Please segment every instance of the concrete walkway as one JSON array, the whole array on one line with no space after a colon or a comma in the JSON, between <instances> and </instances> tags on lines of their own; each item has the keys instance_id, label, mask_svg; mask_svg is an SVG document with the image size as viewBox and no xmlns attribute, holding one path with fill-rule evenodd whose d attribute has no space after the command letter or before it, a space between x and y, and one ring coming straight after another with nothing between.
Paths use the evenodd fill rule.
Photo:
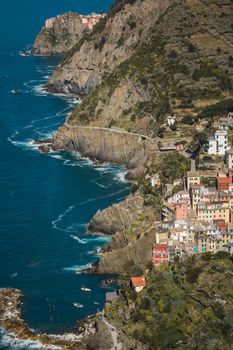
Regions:
<instances>
[{"instance_id":1,"label":"concrete walkway","mask_svg":"<svg viewBox=\"0 0 233 350\"><path fill-rule=\"evenodd\" d=\"M102 319L105 324L107 327L110 333L112 338L113 346L110 350L122 350L123 345L120 341L119 343L117 338L118 334L115 327L109 323L107 319L102 314Z\"/></svg>"},{"instance_id":2,"label":"concrete walkway","mask_svg":"<svg viewBox=\"0 0 233 350\"><path fill-rule=\"evenodd\" d=\"M125 134L140 137L154 144L154 142L152 139L145 135L136 133L128 132L124 130L117 129L111 128L101 127L87 126L71 125L66 122L64 124L67 128L76 129L86 129L97 130L101 130L110 132L118 134Z\"/></svg>"}]
</instances>

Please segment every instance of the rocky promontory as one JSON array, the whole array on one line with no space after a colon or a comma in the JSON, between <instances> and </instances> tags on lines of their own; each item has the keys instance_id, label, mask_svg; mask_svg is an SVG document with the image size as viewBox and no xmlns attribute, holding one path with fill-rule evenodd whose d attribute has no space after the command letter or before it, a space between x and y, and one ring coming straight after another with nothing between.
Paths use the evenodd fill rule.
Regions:
<instances>
[{"instance_id":1,"label":"rocky promontory","mask_svg":"<svg viewBox=\"0 0 233 350\"><path fill-rule=\"evenodd\" d=\"M94 13L87 16L83 16L76 13L66 13L53 18L51 18L46 20L45 24L36 39L32 51L33 54L42 55L61 54L66 52L74 46L87 33L91 32L94 26L104 15L99 15Z\"/></svg>"},{"instance_id":2,"label":"rocky promontory","mask_svg":"<svg viewBox=\"0 0 233 350\"><path fill-rule=\"evenodd\" d=\"M155 22L172 1L168 0L159 1L149 0L122 1L117 0L113 5L108 15L100 21L93 31L70 50L63 61L58 66L48 83L47 89L52 92L69 94L70 93L83 96L89 94L95 87L101 83L103 77L114 69L118 65L126 59L129 58L133 51L145 37L151 27L151 24Z\"/></svg>"},{"instance_id":3,"label":"rocky promontory","mask_svg":"<svg viewBox=\"0 0 233 350\"><path fill-rule=\"evenodd\" d=\"M22 294L19 290L8 288L0 289L0 328L5 330L14 340L14 344L21 343L24 341L30 342L31 345L39 345L41 349L50 350L48 349L67 350L85 350L86 348L82 341L83 341L83 335L79 334L70 333L66 333L59 335L48 334L35 332L31 330L22 318L21 311L22 301L21 303Z\"/></svg>"},{"instance_id":4,"label":"rocky promontory","mask_svg":"<svg viewBox=\"0 0 233 350\"><path fill-rule=\"evenodd\" d=\"M91 232L104 233L110 235L123 231L130 227L132 223L140 217L143 213L143 201L144 203L143 197L137 193L133 195L130 195L123 201L117 204L114 204L110 207L103 210L99 210L92 219L89 224L88 229Z\"/></svg>"},{"instance_id":5,"label":"rocky promontory","mask_svg":"<svg viewBox=\"0 0 233 350\"><path fill-rule=\"evenodd\" d=\"M83 156L102 162L109 162L119 164L125 164L130 171L134 174L133 171L139 167L141 171L143 171L143 167L157 150L157 145L148 138L143 135L131 133L125 131L121 129L116 129L87 126L70 125L66 123L66 124L59 128L57 132L54 135L52 146L51 144L52 149L58 150L63 149L71 151L78 151Z\"/></svg>"}]
</instances>

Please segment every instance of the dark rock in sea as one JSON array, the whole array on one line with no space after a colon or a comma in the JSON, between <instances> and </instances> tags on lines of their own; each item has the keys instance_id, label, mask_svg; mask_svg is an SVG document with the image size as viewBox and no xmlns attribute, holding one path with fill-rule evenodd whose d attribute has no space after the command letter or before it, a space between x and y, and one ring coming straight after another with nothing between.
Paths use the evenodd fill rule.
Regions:
<instances>
[{"instance_id":1,"label":"dark rock in sea","mask_svg":"<svg viewBox=\"0 0 233 350\"><path fill-rule=\"evenodd\" d=\"M37 139L33 141L33 144L38 145L48 144L52 144L53 140L50 138L42 140Z\"/></svg>"},{"instance_id":2,"label":"dark rock in sea","mask_svg":"<svg viewBox=\"0 0 233 350\"><path fill-rule=\"evenodd\" d=\"M38 147L40 148L38 148L40 152L47 154L51 151L51 149L49 145L45 144L40 146Z\"/></svg>"}]
</instances>

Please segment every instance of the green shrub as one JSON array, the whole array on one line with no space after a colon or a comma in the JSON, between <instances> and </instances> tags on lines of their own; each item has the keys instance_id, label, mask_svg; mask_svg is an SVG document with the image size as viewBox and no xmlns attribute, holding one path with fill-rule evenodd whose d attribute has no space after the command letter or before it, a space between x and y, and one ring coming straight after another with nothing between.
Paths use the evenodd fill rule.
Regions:
<instances>
[{"instance_id":1,"label":"green shrub","mask_svg":"<svg viewBox=\"0 0 233 350\"><path fill-rule=\"evenodd\" d=\"M187 271L187 282L191 283L195 283L197 280L201 272L202 271L200 267L190 267Z\"/></svg>"},{"instance_id":2,"label":"green shrub","mask_svg":"<svg viewBox=\"0 0 233 350\"><path fill-rule=\"evenodd\" d=\"M194 125L194 121L193 117L189 116L184 116L182 120L182 123L185 124L190 125Z\"/></svg>"},{"instance_id":3,"label":"green shrub","mask_svg":"<svg viewBox=\"0 0 233 350\"><path fill-rule=\"evenodd\" d=\"M233 100L231 97L230 99L226 99L219 102L215 104L209 106L205 108L199 113L198 117L202 118L219 116L220 115L224 115L233 110Z\"/></svg>"}]
</instances>

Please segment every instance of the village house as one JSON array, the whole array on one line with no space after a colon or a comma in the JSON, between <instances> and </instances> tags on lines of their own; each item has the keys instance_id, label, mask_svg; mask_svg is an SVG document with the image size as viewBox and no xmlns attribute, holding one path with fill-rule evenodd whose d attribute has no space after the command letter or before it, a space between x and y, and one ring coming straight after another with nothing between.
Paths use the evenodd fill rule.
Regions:
<instances>
[{"instance_id":1,"label":"village house","mask_svg":"<svg viewBox=\"0 0 233 350\"><path fill-rule=\"evenodd\" d=\"M170 204L166 202L163 204L162 213L162 220L165 222L174 221L175 219L175 206Z\"/></svg>"},{"instance_id":2,"label":"village house","mask_svg":"<svg viewBox=\"0 0 233 350\"><path fill-rule=\"evenodd\" d=\"M232 255L233 255L233 241L232 241L228 243L224 245L223 246L223 250Z\"/></svg>"},{"instance_id":3,"label":"village house","mask_svg":"<svg viewBox=\"0 0 233 350\"><path fill-rule=\"evenodd\" d=\"M183 202L175 204L175 219L176 221L185 220L188 218L189 210L189 204L186 202L181 203Z\"/></svg>"},{"instance_id":4,"label":"village house","mask_svg":"<svg viewBox=\"0 0 233 350\"><path fill-rule=\"evenodd\" d=\"M153 188L156 187L160 187L161 183L160 177L159 174L154 174L153 176L152 174L151 181L151 185Z\"/></svg>"},{"instance_id":5,"label":"village house","mask_svg":"<svg viewBox=\"0 0 233 350\"><path fill-rule=\"evenodd\" d=\"M197 208L198 221L204 221L210 223L214 221L220 220L224 220L227 223L231 222L230 221L230 210L228 202L213 202L209 203L198 203Z\"/></svg>"},{"instance_id":6,"label":"village house","mask_svg":"<svg viewBox=\"0 0 233 350\"><path fill-rule=\"evenodd\" d=\"M217 180L217 190L220 191L228 191L229 189L229 178L227 177L218 177Z\"/></svg>"},{"instance_id":7,"label":"village house","mask_svg":"<svg viewBox=\"0 0 233 350\"><path fill-rule=\"evenodd\" d=\"M218 194L216 188L212 187L206 187L203 185L192 185L190 191L191 201L191 205L192 209L196 210L199 203L203 203L210 202L211 199L216 199Z\"/></svg>"},{"instance_id":8,"label":"village house","mask_svg":"<svg viewBox=\"0 0 233 350\"><path fill-rule=\"evenodd\" d=\"M211 236L205 236L207 235L201 236L201 234L198 238L198 252L202 253L207 252L209 252L214 253L214 254L223 249L222 246L222 242L219 238Z\"/></svg>"},{"instance_id":9,"label":"village house","mask_svg":"<svg viewBox=\"0 0 233 350\"><path fill-rule=\"evenodd\" d=\"M224 130L218 130L217 132L216 130L214 137L208 140L208 144L206 150L209 153L207 154L215 155L224 156L226 152L228 149L228 132Z\"/></svg>"},{"instance_id":10,"label":"village house","mask_svg":"<svg viewBox=\"0 0 233 350\"><path fill-rule=\"evenodd\" d=\"M168 263L170 259L170 250L168 245L166 244L157 244L155 243L153 247L152 255L153 263L155 267L159 267L162 263Z\"/></svg>"},{"instance_id":11,"label":"village house","mask_svg":"<svg viewBox=\"0 0 233 350\"><path fill-rule=\"evenodd\" d=\"M170 114L167 118L167 124L169 127L175 124L176 122L176 117L174 116L170 116Z\"/></svg>"},{"instance_id":12,"label":"village house","mask_svg":"<svg viewBox=\"0 0 233 350\"><path fill-rule=\"evenodd\" d=\"M200 185L201 183L201 174L197 171L190 171L188 172L187 173L187 187L188 191L191 187L191 186L196 185Z\"/></svg>"},{"instance_id":13,"label":"village house","mask_svg":"<svg viewBox=\"0 0 233 350\"><path fill-rule=\"evenodd\" d=\"M176 193L171 197L167 199L169 200L167 200L169 204L175 204L179 203L186 202L190 204L190 195L188 191L180 191Z\"/></svg>"},{"instance_id":14,"label":"village house","mask_svg":"<svg viewBox=\"0 0 233 350\"><path fill-rule=\"evenodd\" d=\"M232 183L233 169L233 148L229 149L226 153L226 158L228 169L229 184L231 187Z\"/></svg>"},{"instance_id":15,"label":"village house","mask_svg":"<svg viewBox=\"0 0 233 350\"><path fill-rule=\"evenodd\" d=\"M184 151L186 147L187 143L188 142L184 140L180 140L180 141L175 142L175 146L177 151L180 152Z\"/></svg>"},{"instance_id":16,"label":"village house","mask_svg":"<svg viewBox=\"0 0 233 350\"><path fill-rule=\"evenodd\" d=\"M137 292L137 293L142 291L146 285L146 281L145 276L142 276L138 277L132 277L130 280L130 284L132 289L136 292Z\"/></svg>"}]
</instances>

